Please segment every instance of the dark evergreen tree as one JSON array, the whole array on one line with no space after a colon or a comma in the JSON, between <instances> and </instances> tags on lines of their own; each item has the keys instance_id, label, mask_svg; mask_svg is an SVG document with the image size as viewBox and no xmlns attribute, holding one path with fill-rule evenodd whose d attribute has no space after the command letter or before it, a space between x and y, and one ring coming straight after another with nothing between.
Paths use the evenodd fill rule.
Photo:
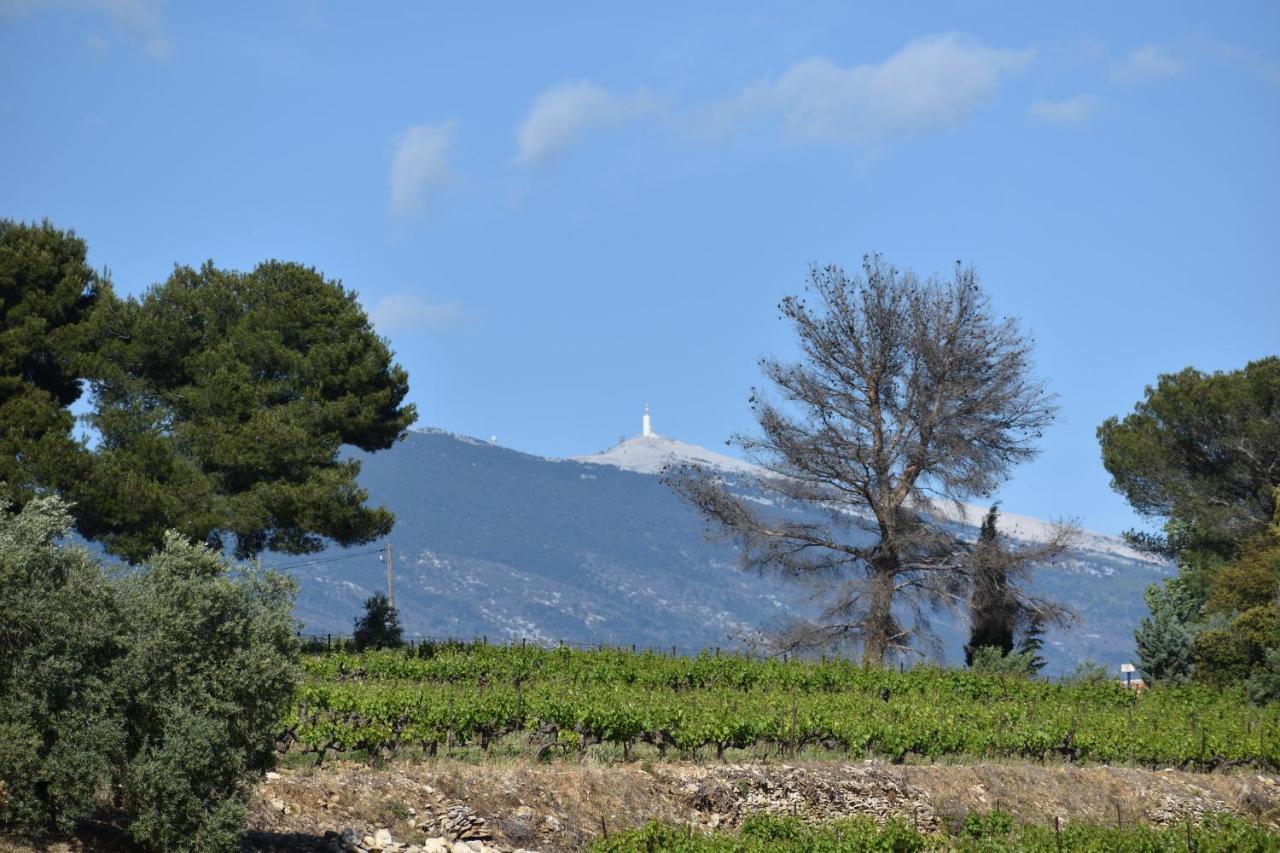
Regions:
<instances>
[{"instance_id":1,"label":"dark evergreen tree","mask_svg":"<svg viewBox=\"0 0 1280 853\"><path fill-rule=\"evenodd\" d=\"M982 523L979 536L968 557L970 636L964 648L967 665L973 666L975 653L982 648L992 648L1007 656L1014 651L1017 640L1021 637L1022 644L1017 653L1032 651L1028 666L1036 672L1045 664L1036 654L1042 645L1041 637L1046 623L1067 624L1073 616L1067 609L1043 598L1032 595L1027 588L1030 566L1054 560L1069 548L1077 534L1076 528L1060 524L1048 542L1033 547L1013 548L1002 543L998 529L999 505L992 505Z\"/></svg>"},{"instance_id":2,"label":"dark evergreen tree","mask_svg":"<svg viewBox=\"0 0 1280 853\"><path fill-rule=\"evenodd\" d=\"M1041 653L1044 645L1044 619L1038 614L1032 614L1027 621L1022 631L1022 635L1016 650L1016 654L1028 657L1028 667L1034 673L1039 673L1047 663Z\"/></svg>"},{"instance_id":3,"label":"dark evergreen tree","mask_svg":"<svg viewBox=\"0 0 1280 853\"><path fill-rule=\"evenodd\" d=\"M1002 654L1008 654L1014 648L1014 633L1019 615L1018 601L1010 594L1007 562L997 540L998 506L993 505L984 519L971 558L970 635L964 648L967 665L972 665L974 650L984 647L999 648Z\"/></svg>"},{"instance_id":4,"label":"dark evergreen tree","mask_svg":"<svg viewBox=\"0 0 1280 853\"><path fill-rule=\"evenodd\" d=\"M1192 368L1160 377L1125 419L1109 418L1097 430L1104 465L1113 478L1112 485L1142 515L1167 522L1165 545L1177 552L1198 548L1232 556L1238 544L1263 530L1276 512L1276 488L1280 481L1280 371L1280 356L1270 356L1247 364L1242 370L1208 374Z\"/></svg>"},{"instance_id":5,"label":"dark evergreen tree","mask_svg":"<svg viewBox=\"0 0 1280 853\"><path fill-rule=\"evenodd\" d=\"M364 613L356 619L353 634L353 639L357 649L376 648L374 649L397 647L403 645L402 634L397 611L384 593L378 592L364 602Z\"/></svg>"},{"instance_id":6,"label":"dark evergreen tree","mask_svg":"<svg viewBox=\"0 0 1280 853\"><path fill-rule=\"evenodd\" d=\"M1135 634L1139 670L1145 680L1151 683L1163 681L1177 683L1185 680L1191 676L1194 644L1198 627L1195 623L1200 604L1177 577L1160 584L1149 586L1144 595L1151 615L1143 618Z\"/></svg>"},{"instance_id":7,"label":"dark evergreen tree","mask_svg":"<svg viewBox=\"0 0 1280 853\"><path fill-rule=\"evenodd\" d=\"M386 535L395 520L389 510L365 506L366 494L356 483L360 462L338 455L343 444L371 451L388 448L416 418L413 405L403 405L409 382L351 292L304 265L271 261L247 273L219 270L210 263L199 269L178 267L167 281L138 298L115 304L96 318L93 366L95 407L88 419L101 435L91 474L71 489L79 532L129 560L138 560L161 545L165 530L176 529L189 539L249 557L267 549L292 553L315 552L328 540L345 545L364 543Z\"/></svg>"},{"instance_id":8,"label":"dark evergreen tree","mask_svg":"<svg viewBox=\"0 0 1280 853\"><path fill-rule=\"evenodd\" d=\"M112 300L110 285L91 270L86 261L86 244L72 232L56 229L47 221L39 225L0 220L0 497L19 508L34 494L73 479L88 453L73 437L75 421L68 407L80 398L84 386L81 358L88 344L88 326L100 304Z\"/></svg>"}]
</instances>

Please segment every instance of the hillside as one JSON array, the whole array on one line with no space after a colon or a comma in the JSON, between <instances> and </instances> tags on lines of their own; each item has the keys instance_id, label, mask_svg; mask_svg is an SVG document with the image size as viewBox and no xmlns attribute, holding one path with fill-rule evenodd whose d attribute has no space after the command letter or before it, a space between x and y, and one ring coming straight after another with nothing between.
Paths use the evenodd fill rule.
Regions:
<instances>
[{"instance_id":1,"label":"hillside","mask_svg":"<svg viewBox=\"0 0 1280 853\"><path fill-rule=\"evenodd\" d=\"M364 457L360 481L374 503L385 503L399 519L391 538L395 557L397 602L407 634L638 645L687 650L732 644L805 604L799 593L773 580L741 572L732 546L706 541L703 522L658 480L660 466L673 456L721 466L747 490L751 465L660 436L633 439L599 455L565 460L547 459L439 431L414 431L390 450ZM1143 613L1142 589L1169 571L1168 566L1133 551L1116 538L1091 533L1063 565L1038 572L1037 586L1080 611L1085 622L1072 631L1050 633L1047 654L1052 672L1070 670L1078 659L1092 658L1116 665L1132 656L1132 630ZM263 562L288 565L302 587L297 612L309 633L347 633L365 597L386 586L381 558L359 547L348 552L335 549L306 560L278 555ZM950 660L956 660L964 627L953 614L941 614L935 622ZM1032 540L1044 530L1044 521L1009 515L1007 529ZM971 529L979 514L974 507L955 524Z\"/></svg>"}]
</instances>

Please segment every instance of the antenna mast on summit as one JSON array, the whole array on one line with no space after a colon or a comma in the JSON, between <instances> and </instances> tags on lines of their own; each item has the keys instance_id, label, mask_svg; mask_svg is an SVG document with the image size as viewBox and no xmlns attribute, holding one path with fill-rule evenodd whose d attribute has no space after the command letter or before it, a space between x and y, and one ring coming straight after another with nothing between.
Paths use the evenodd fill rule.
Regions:
<instances>
[{"instance_id":1,"label":"antenna mast on summit","mask_svg":"<svg viewBox=\"0 0 1280 853\"><path fill-rule=\"evenodd\" d=\"M652 435L650 411L647 403L645 403L642 421L642 437L648 437Z\"/></svg>"}]
</instances>

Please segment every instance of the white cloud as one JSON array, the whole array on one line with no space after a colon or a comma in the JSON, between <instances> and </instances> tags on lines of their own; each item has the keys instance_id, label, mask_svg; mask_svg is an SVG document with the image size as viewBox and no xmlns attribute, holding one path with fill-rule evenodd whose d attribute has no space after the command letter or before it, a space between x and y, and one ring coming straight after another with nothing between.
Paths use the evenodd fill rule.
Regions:
<instances>
[{"instance_id":1,"label":"white cloud","mask_svg":"<svg viewBox=\"0 0 1280 853\"><path fill-rule=\"evenodd\" d=\"M1028 110L1028 116L1034 119L1054 124L1069 125L1078 125L1087 121L1096 111L1100 102L1094 95L1080 94L1060 100L1039 99L1033 102Z\"/></svg>"},{"instance_id":2,"label":"white cloud","mask_svg":"<svg viewBox=\"0 0 1280 853\"><path fill-rule=\"evenodd\" d=\"M392 140L393 147L392 160L388 178L391 208L395 214L411 214L422 208L428 190L447 182L450 177L449 161L456 122L452 119L435 125L427 124L413 126L398 134Z\"/></svg>"},{"instance_id":3,"label":"white cloud","mask_svg":"<svg viewBox=\"0 0 1280 853\"><path fill-rule=\"evenodd\" d=\"M1176 76L1185 68L1184 63L1171 56L1158 46L1150 44L1133 51L1121 60L1111 63L1110 74L1113 81L1124 83L1133 83Z\"/></svg>"},{"instance_id":4,"label":"white cloud","mask_svg":"<svg viewBox=\"0 0 1280 853\"><path fill-rule=\"evenodd\" d=\"M625 97L614 94L598 84L586 81L562 83L544 91L536 97L528 113L516 131L517 152L516 163L526 166L544 165L554 160L588 130L615 125L628 119L652 112L654 105L652 98L642 91Z\"/></svg>"},{"instance_id":5,"label":"white cloud","mask_svg":"<svg viewBox=\"0 0 1280 853\"><path fill-rule=\"evenodd\" d=\"M798 139L844 143L875 143L910 133L941 130L964 124L981 104L995 95L1004 77L1027 67L1034 60L1035 50L994 49L953 33L916 39L881 63L842 67L824 58L810 58L793 66L776 79L754 84L723 109L732 118L759 114L779 116L788 132Z\"/></svg>"},{"instance_id":6,"label":"white cloud","mask_svg":"<svg viewBox=\"0 0 1280 853\"><path fill-rule=\"evenodd\" d=\"M383 297L369 310L369 316L376 328L383 332L406 331L438 331L455 327L462 317L462 307L458 302L432 303L415 293L397 292Z\"/></svg>"},{"instance_id":7,"label":"white cloud","mask_svg":"<svg viewBox=\"0 0 1280 853\"><path fill-rule=\"evenodd\" d=\"M1255 49L1238 44L1201 38L1196 41L1201 50L1221 61L1242 67L1272 86L1280 88L1280 64L1269 56Z\"/></svg>"},{"instance_id":8,"label":"white cloud","mask_svg":"<svg viewBox=\"0 0 1280 853\"><path fill-rule=\"evenodd\" d=\"M130 36L139 40L146 55L155 59L166 59L172 54L172 44L166 32L161 13L159 0L0 0L0 18L61 7L83 9L107 15L118 28Z\"/></svg>"}]
</instances>

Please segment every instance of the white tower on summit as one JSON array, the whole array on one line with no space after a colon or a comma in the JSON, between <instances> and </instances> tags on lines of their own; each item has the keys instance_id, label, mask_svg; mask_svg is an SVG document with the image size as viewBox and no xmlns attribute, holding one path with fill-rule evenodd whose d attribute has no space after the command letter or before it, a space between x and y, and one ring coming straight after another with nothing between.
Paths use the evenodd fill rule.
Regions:
<instances>
[{"instance_id":1,"label":"white tower on summit","mask_svg":"<svg viewBox=\"0 0 1280 853\"><path fill-rule=\"evenodd\" d=\"M652 436L651 421L650 413L648 404L646 403L644 407L644 411L642 421L642 437L648 437Z\"/></svg>"}]
</instances>

